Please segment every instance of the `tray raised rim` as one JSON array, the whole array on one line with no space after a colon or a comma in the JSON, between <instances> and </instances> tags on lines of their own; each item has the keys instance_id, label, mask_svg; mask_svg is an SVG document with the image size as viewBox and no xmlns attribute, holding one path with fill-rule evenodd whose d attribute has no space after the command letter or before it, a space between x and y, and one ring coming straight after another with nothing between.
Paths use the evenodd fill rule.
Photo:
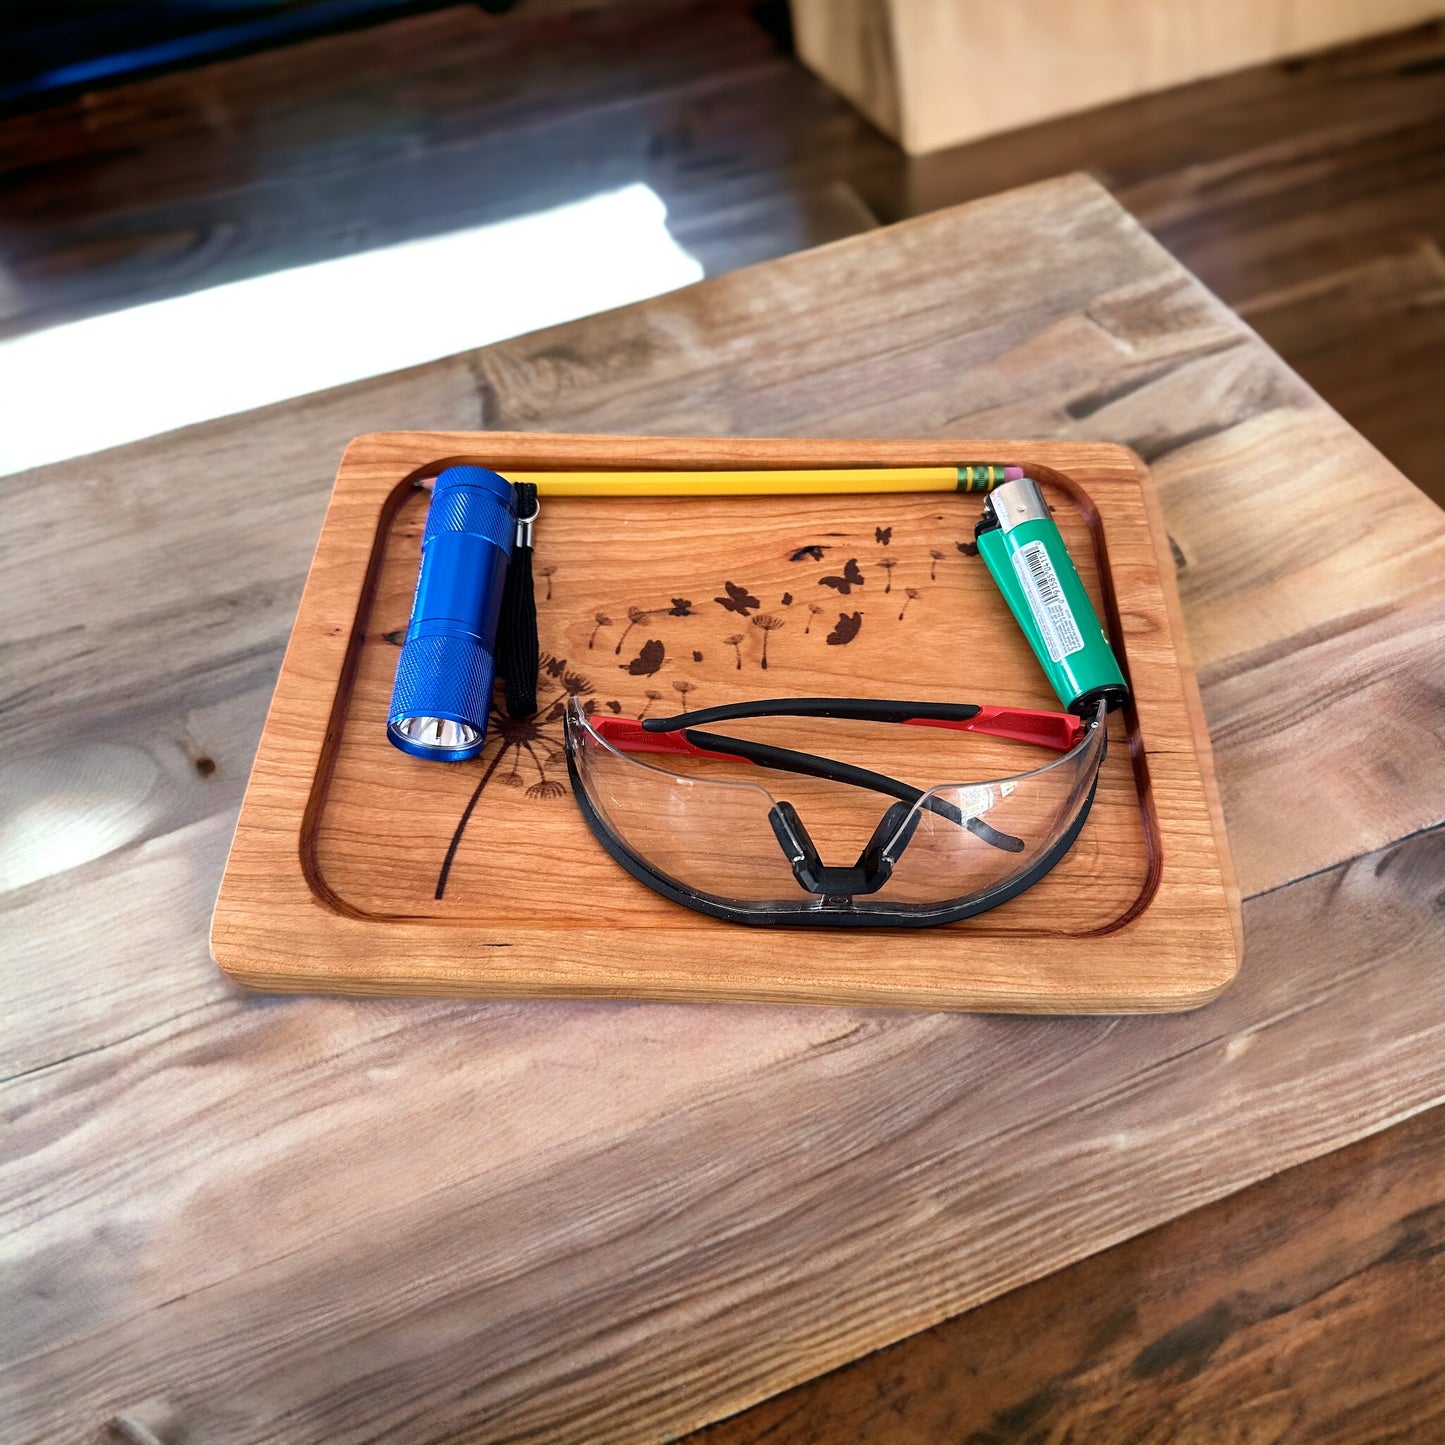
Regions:
<instances>
[{"instance_id":1,"label":"tray raised rim","mask_svg":"<svg viewBox=\"0 0 1445 1445\"><path fill-rule=\"evenodd\" d=\"M211 928L212 955L237 983L267 990L815 1002L1060 1012L1156 1011L1195 1007L1216 996L1238 969L1242 928L1204 723L1179 611L1168 542L1147 470L1129 449L1102 443L597 437L560 434L389 432L359 436L348 446L340 467L241 811ZM550 958L516 939L496 939L471 920L380 916L352 907L322 877L312 849L384 548L382 533L414 481L458 462L531 469L638 467L709 469L744 466L936 465L983 455L1020 464L1071 495L1083 514L1098 554L1102 601L1116 637L1120 622L1106 528L1094 501L1073 474L1092 470L1138 485L1152 546L1158 597L1131 597L1131 610L1157 604L1178 661L1183 706L1212 837L1221 904L1189 925L1195 945L1182 967L1156 969L1146 988L1110 983L1106 968L1090 983L1053 977L1036 957L1012 987L1000 978L964 988L919 966L915 982L862 977L823 986L765 965L765 972L637 977L586 955L589 930L539 930ZM1103 929L1068 936L1068 950L1145 956L1162 942L1149 916L1161 901L1175 906L1168 853L1155 838L1148 878L1134 907ZM1137 722L1131 728L1131 760L1147 829L1159 827ZM660 950L696 943L696 932L655 926L648 930ZM1025 955L1032 940L979 935L978 945ZM753 953L779 953L776 931L728 929L732 936L775 942ZM325 682L330 700L325 727L316 727L316 697ZM485 964L457 958L468 941Z\"/></svg>"}]
</instances>

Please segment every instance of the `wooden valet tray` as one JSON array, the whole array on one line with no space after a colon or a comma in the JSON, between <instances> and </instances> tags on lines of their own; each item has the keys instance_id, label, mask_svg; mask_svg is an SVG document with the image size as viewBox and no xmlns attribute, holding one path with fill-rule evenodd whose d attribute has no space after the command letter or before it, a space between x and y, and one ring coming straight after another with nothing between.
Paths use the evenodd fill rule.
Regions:
<instances>
[{"instance_id":1,"label":"wooden valet tray","mask_svg":"<svg viewBox=\"0 0 1445 1445\"><path fill-rule=\"evenodd\" d=\"M230 978L260 990L481 996L775 1001L1046 1012L1126 1012L1186 1009L1213 999L1237 971L1241 920L1213 782L1209 743L1184 643L1167 539L1146 469L1122 446L1038 442L758 440L469 433L381 433L353 440L342 462L250 779L212 924L212 955ZM1132 684L1133 706L1110 720L1110 746L1091 815L1067 857L1032 890L979 917L928 930L762 929L729 924L671 904L626 874L593 838L569 794L558 702L571 692L598 708L634 716L775 695L882 696L1058 708L1043 674L971 543L981 497L946 493L723 499L547 499L537 525L535 563L543 666L538 717L522 723L495 715L482 757L456 766L414 760L389 745L384 730L401 635L407 625L428 495L414 483L458 462L518 471L932 465L974 461L1020 464L1040 482ZM917 784L968 779L971 738L903 728ZM865 580L843 595L836 582L852 559Z\"/></svg>"}]
</instances>

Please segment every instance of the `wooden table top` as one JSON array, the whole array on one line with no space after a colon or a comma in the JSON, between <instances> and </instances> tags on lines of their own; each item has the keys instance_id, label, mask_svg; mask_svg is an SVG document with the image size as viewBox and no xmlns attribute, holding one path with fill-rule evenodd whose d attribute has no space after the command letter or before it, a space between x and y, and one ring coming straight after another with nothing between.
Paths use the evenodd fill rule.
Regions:
<instances>
[{"instance_id":1,"label":"wooden table top","mask_svg":"<svg viewBox=\"0 0 1445 1445\"><path fill-rule=\"evenodd\" d=\"M0 1343L0 1413L13 1440L79 1439L118 1418L163 1440L656 1440L705 1422L1445 1098L1445 850L1439 695L1445 518L1091 182L1074 176L982 201L456 358L1 481L0 592L6 604L0 758L7 1307ZM253 750L342 445L365 430L478 428L762 435L1030 436L1127 441L1150 462L1168 521L1245 909L1245 967L1221 1001L1188 1016L1056 1019L759 1007L267 998L233 989L208 961L205 929Z\"/></svg>"}]
</instances>

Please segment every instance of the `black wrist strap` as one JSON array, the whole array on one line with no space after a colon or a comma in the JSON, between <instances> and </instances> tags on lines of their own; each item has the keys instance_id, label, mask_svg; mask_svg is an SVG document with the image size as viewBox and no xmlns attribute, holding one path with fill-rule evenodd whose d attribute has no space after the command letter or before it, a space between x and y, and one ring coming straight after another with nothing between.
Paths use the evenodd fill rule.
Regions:
<instances>
[{"instance_id":1,"label":"black wrist strap","mask_svg":"<svg viewBox=\"0 0 1445 1445\"><path fill-rule=\"evenodd\" d=\"M532 530L539 508L536 486L530 483L516 483L514 487L516 492L518 525L516 538L507 572L498 627L497 654L498 671L506 678L506 709L511 717L529 717L535 713L539 658L539 645L532 566Z\"/></svg>"}]
</instances>

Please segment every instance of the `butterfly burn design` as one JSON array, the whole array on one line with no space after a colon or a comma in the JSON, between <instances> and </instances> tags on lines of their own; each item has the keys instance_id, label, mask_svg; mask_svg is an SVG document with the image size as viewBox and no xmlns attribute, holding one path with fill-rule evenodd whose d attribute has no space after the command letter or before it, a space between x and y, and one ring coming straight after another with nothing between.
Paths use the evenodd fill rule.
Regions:
<instances>
[{"instance_id":1,"label":"butterfly burn design","mask_svg":"<svg viewBox=\"0 0 1445 1445\"><path fill-rule=\"evenodd\" d=\"M851 558L845 564L842 575L827 575L819 579L819 585L833 588L843 595L849 595L854 587L864 585L866 580L859 566L856 558Z\"/></svg>"},{"instance_id":2,"label":"butterfly burn design","mask_svg":"<svg viewBox=\"0 0 1445 1445\"><path fill-rule=\"evenodd\" d=\"M745 618L761 606L760 599L750 593L748 588L734 583L729 580L724 582L726 596L717 596L714 600L726 610L734 612Z\"/></svg>"}]
</instances>

